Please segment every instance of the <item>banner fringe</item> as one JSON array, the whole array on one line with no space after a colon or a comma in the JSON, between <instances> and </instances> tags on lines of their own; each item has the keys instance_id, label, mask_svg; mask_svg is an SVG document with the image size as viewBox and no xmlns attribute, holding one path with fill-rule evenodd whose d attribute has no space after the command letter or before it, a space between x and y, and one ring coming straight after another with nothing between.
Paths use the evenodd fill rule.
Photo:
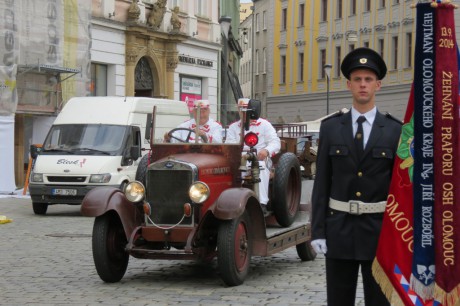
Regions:
<instances>
[{"instance_id":1,"label":"banner fringe","mask_svg":"<svg viewBox=\"0 0 460 306\"><path fill-rule=\"evenodd\" d=\"M372 270L374 278L381 288L388 301L390 302L392 306L405 306L399 295L388 278L388 277L378 261L377 258L375 258L372 265Z\"/></svg>"},{"instance_id":2,"label":"banner fringe","mask_svg":"<svg viewBox=\"0 0 460 306\"><path fill-rule=\"evenodd\" d=\"M459 306L460 304L460 284L458 285L453 289L449 292L447 292L436 284L435 285L434 292L434 296L435 300L440 302L443 306Z\"/></svg>"},{"instance_id":3,"label":"banner fringe","mask_svg":"<svg viewBox=\"0 0 460 306\"><path fill-rule=\"evenodd\" d=\"M434 282L427 286L422 282L413 275L415 274L411 274L410 279L410 289L411 289L424 301L430 300L433 299L434 291Z\"/></svg>"}]
</instances>

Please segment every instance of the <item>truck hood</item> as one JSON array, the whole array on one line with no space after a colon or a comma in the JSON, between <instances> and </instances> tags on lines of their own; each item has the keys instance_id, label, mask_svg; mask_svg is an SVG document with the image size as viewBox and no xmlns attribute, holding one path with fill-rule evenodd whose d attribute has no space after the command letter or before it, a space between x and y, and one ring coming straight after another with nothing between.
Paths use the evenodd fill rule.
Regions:
<instances>
[{"instance_id":1,"label":"truck hood","mask_svg":"<svg viewBox=\"0 0 460 306\"><path fill-rule=\"evenodd\" d=\"M34 173L55 174L63 175L61 174L76 175L88 174L105 173L112 173L117 167L121 167L121 156L92 156L84 155L86 156L78 155L39 155L34 166Z\"/></svg>"}]
</instances>

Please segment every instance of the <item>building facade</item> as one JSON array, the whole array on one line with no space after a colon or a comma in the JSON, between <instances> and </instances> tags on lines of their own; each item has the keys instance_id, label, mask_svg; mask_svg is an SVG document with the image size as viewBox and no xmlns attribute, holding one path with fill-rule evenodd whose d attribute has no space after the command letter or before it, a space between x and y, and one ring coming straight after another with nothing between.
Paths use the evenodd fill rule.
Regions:
<instances>
[{"instance_id":1,"label":"building facade","mask_svg":"<svg viewBox=\"0 0 460 306\"><path fill-rule=\"evenodd\" d=\"M399 118L403 118L408 99L413 73L413 57L415 38L415 9L411 8L412 1L400 0L359 1L329 0L314 1L300 0L275 1L274 14L279 22L275 22L272 37L273 70L270 71L267 104L268 118L273 121L280 120L287 122L307 121L316 119L351 105L349 93L346 87L346 78L341 75L340 68L341 61L348 52L357 47L370 47L382 55L388 67L388 73L377 96L379 110L387 111ZM331 68L329 78L324 68L328 64Z\"/></svg>"}]
</instances>

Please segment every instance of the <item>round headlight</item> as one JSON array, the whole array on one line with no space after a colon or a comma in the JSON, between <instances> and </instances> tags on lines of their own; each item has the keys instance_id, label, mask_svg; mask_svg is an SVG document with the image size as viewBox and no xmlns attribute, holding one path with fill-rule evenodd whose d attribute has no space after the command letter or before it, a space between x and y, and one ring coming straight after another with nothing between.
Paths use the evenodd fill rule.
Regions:
<instances>
[{"instance_id":1,"label":"round headlight","mask_svg":"<svg viewBox=\"0 0 460 306\"><path fill-rule=\"evenodd\" d=\"M210 192L209 187L203 182L198 181L194 183L193 183L189 189L189 196L192 201L196 203L202 203L208 199Z\"/></svg>"},{"instance_id":2,"label":"round headlight","mask_svg":"<svg viewBox=\"0 0 460 306\"><path fill-rule=\"evenodd\" d=\"M129 201L134 202L139 202L143 200L145 196L145 188L142 183L141 183L137 181L133 181L129 183L128 183L124 190L125 195Z\"/></svg>"}]
</instances>

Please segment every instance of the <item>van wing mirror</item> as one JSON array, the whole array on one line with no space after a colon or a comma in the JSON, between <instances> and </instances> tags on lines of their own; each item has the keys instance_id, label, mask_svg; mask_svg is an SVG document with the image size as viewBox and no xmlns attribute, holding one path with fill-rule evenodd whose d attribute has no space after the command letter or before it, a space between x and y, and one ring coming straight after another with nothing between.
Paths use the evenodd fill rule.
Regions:
<instances>
[{"instance_id":1,"label":"van wing mirror","mask_svg":"<svg viewBox=\"0 0 460 306\"><path fill-rule=\"evenodd\" d=\"M140 147L138 146L132 146L130 149L130 158L135 161L136 160L141 156L140 149Z\"/></svg>"},{"instance_id":2,"label":"van wing mirror","mask_svg":"<svg viewBox=\"0 0 460 306\"><path fill-rule=\"evenodd\" d=\"M249 130L250 119L251 120L255 120L259 119L261 111L261 101L259 100L250 99L247 108L244 125L245 130Z\"/></svg>"}]
</instances>

